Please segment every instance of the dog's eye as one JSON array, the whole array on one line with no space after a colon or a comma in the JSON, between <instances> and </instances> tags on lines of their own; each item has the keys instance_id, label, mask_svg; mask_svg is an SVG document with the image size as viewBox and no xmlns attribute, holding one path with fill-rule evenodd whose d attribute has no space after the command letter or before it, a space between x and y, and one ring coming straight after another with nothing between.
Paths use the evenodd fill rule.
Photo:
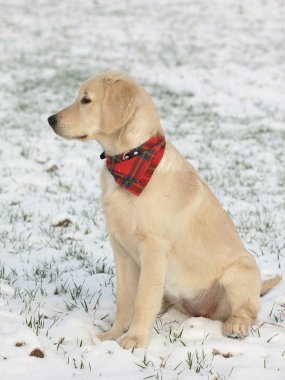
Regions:
<instances>
[{"instance_id":1,"label":"dog's eye","mask_svg":"<svg viewBox=\"0 0 285 380\"><path fill-rule=\"evenodd\" d=\"M91 99L86 97L85 97L81 99L81 104L87 104L91 102Z\"/></svg>"}]
</instances>

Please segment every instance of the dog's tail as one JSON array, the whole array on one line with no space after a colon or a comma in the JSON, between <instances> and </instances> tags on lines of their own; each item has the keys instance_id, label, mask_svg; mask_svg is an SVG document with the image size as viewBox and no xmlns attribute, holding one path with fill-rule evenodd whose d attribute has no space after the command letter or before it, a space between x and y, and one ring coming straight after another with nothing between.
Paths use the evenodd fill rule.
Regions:
<instances>
[{"instance_id":1,"label":"dog's tail","mask_svg":"<svg viewBox=\"0 0 285 380\"><path fill-rule=\"evenodd\" d=\"M280 275L276 275L276 276L270 279L262 281L261 290L260 295L262 296L266 294L268 292L281 281L281 277Z\"/></svg>"}]
</instances>

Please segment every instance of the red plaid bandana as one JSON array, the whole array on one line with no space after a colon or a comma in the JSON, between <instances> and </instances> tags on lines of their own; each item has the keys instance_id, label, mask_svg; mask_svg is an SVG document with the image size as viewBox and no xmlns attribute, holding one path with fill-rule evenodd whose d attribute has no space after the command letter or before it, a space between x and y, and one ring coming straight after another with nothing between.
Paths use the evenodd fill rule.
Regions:
<instances>
[{"instance_id":1,"label":"red plaid bandana","mask_svg":"<svg viewBox=\"0 0 285 380\"><path fill-rule=\"evenodd\" d=\"M152 137L140 146L125 153L114 156L109 156L102 152L101 159L106 158L106 164L107 168L113 176L117 184L118 184L135 195L139 196L150 180L164 153L166 142L165 137L161 135Z\"/></svg>"}]
</instances>

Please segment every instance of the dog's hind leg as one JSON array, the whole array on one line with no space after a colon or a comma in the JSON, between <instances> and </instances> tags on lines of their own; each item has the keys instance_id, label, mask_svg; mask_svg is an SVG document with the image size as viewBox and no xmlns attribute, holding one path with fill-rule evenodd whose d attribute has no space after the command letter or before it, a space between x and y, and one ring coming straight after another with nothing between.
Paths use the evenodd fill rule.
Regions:
<instances>
[{"instance_id":1,"label":"dog's hind leg","mask_svg":"<svg viewBox=\"0 0 285 380\"><path fill-rule=\"evenodd\" d=\"M260 297L261 283L259 270L253 258L245 255L237 260L225 270L219 281L225 288L228 307L228 310L224 310L225 321L223 327L223 331L224 335L233 338L243 338L247 336L251 325L256 318L258 312L260 307Z\"/></svg>"},{"instance_id":2,"label":"dog's hind leg","mask_svg":"<svg viewBox=\"0 0 285 380\"><path fill-rule=\"evenodd\" d=\"M280 275L276 275L272 278L267 280L262 281L261 292L261 296L264 296L266 294L275 286L281 281L281 277Z\"/></svg>"}]
</instances>

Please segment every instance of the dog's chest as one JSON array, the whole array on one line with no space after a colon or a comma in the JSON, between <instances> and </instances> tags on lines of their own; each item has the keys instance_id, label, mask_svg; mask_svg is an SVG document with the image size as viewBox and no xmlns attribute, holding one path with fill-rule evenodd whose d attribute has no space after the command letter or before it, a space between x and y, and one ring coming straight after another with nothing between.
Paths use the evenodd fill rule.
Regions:
<instances>
[{"instance_id":1,"label":"dog's chest","mask_svg":"<svg viewBox=\"0 0 285 380\"><path fill-rule=\"evenodd\" d=\"M108 231L112 238L115 238L127 252L131 254L137 260L139 260L138 255L138 249L141 237L140 233L142 229L143 222L142 211L142 203L139 197L127 192L125 189L121 189L115 184L107 178L107 188L104 192L102 197L104 210L107 223Z\"/></svg>"}]
</instances>

